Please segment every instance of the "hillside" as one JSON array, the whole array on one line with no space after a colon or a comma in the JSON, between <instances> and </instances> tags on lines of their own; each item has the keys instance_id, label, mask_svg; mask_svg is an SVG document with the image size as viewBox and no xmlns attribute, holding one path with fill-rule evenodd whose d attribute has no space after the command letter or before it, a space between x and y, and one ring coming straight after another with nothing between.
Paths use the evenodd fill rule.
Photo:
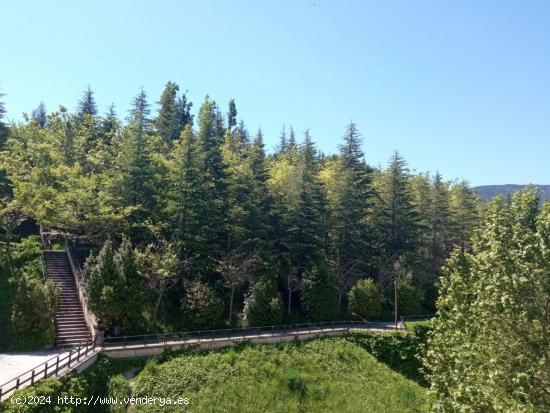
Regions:
<instances>
[{"instance_id":1,"label":"hillside","mask_svg":"<svg viewBox=\"0 0 550 413\"><path fill-rule=\"evenodd\" d=\"M489 185L474 187L473 189L484 199L489 200L498 195L502 195L504 196L511 195L517 191L523 189L527 185L504 184L506 185ZM531 185L540 190L541 198L542 201L550 200L550 185Z\"/></svg>"}]
</instances>

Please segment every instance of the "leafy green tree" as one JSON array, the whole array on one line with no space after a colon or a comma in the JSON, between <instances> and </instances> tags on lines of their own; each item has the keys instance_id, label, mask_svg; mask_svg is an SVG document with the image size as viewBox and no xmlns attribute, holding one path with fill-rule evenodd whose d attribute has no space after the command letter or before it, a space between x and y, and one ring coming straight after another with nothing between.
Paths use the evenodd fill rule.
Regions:
<instances>
[{"instance_id":1,"label":"leafy green tree","mask_svg":"<svg viewBox=\"0 0 550 413\"><path fill-rule=\"evenodd\" d=\"M58 309L60 304L60 292L58 287L50 279L43 283L37 278L31 275L23 274L17 281L17 288L14 299L11 315L11 321L10 336L11 346L19 351L32 350L54 343L55 334L53 320L54 316Z\"/></svg>"},{"instance_id":2,"label":"leafy green tree","mask_svg":"<svg viewBox=\"0 0 550 413\"><path fill-rule=\"evenodd\" d=\"M349 311L365 320L375 320L381 315L381 294L378 285L370 278L365 278L360 280L353 286L348 294Z\"/></svg>"},{"instance_id":3,"label":"leafy green tree","mask_svg":"<svg viewBox=\"0 0 550 413\"><path fill-rule=\"evenodd\" d=\"M273 282L266 279L260 279L252 284L249 291L245 297L243 314L244 324L247 326L254 326L277 325L281 324L283 319L283 304L280 295Z\"/></svg>"},{"instance_id":4,"label":"leafy green tree","mask_svg":"<svg viewBox=\"0 0 550 413\"><path fill-rule=\"evenodd\" d=\"M237 124L237 111L235 101L234 99L230 99L229 103L228 108L227 116L228 122L227 128L230 133Z\"/></svg>"},{"instance_id":5,"label":"leafy green tree","mask_svg":"<svg viewBox=\"0 0 550 413\"><path fill-rule=\"evenodd\" d=\"M157 234L157 241L146 246L142 251L138 251L136 256L145 277L149 289L153 291L156 296L154 305L153 316L153 324L156 323L159 310L163 299L167 291L175 285L183 275L183 263L180 259L176 250L171 244Z\"/></svg>"},{"instance_id":6,"label":"leafy green tree","mask_svg":"<svg viewBox=\"0 0 550 413\"><path fill-rule=\"evenodd\" d=\"M438 316L434 321L425 361L432 392L443 411L547 411L550 407L550 363L550 339L548 299L550 295L549 272L550 254L550 204L546 203L538 214L539 196L530 189L515 194L511 203L497 197L489 206L483 226L474 233L471 252L463 252L457 247L448 262L441 281L441 291L438 303Z\"/></svg>"},{"instance_id":7,"label":"leafy green tree","mask_svg":"<svg viewBox=\"0 0 550 413\"><path fill-rule=\"evenodd\" d=\"M218 327L222 318L223 312L223 302L218 296L214 289L207 284L197 280L185 282L185 294L182 303L183 317L185 328L189 330L199 330L210 329Z\"/></svg>"}]
</instances>

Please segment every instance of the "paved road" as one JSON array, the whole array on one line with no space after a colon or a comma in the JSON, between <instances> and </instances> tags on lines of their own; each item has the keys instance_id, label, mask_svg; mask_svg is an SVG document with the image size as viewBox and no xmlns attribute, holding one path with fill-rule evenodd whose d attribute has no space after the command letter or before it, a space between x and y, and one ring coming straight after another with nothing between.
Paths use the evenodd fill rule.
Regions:
<instances>
[{"instance_id":1,"label":"paved road","mask_svg":"<svg viewBox=\"0 0 550 413\"><path fill-rule=\"evenodd\" d=\"M64 354L62 351L55 349L54 350L23 353L8 353L0 354L0 386L6 382L30 370L57 355Z\"/></svg>"}]
</instances>

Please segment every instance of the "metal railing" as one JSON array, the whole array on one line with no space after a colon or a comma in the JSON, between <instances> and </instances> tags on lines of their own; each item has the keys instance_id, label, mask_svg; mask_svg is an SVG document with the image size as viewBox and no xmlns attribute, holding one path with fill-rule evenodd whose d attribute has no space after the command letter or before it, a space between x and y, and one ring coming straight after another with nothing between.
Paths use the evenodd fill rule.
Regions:
<instances>
[{"instance_id":1,"label":"metal railing","mask_svg":"<svg viewBox=\"0 0 550 413\"><path fill-rule=\"evenodd\" d=\"M129 336L111 337L104 338L102 348L107 349L110 347L147 347L148 345L165 344L169 342L180 342L184 344L190 341L197 342L206 340L225 339L244 339L257 337L262 334L281 335L288 335L308 333L327 331L332 331L337 329L368 328L393 329L393 323L357 321L334 321L332 322L306 323L286 325L277 325L257 327L223 329L213 330L203 330Z\"/></svg>"},{"instance_id":2,"label":"metal railing","mask_svg":"<svg viewBox=\"0 0 550 413\"><path fill-rule=\"evenodd\" d=\"M29 383L32 385L39 380L52 376L58 376L63 369L71 370L71 363L78 363L81 359L85 359L90 355L95 354L95 344L93 340L90 340L84 344L69 350L68 354L55 356L41 364L1 385L0 386L0 401L5 400L12 392L24 387Z\"/></svg>"}]
</instances>

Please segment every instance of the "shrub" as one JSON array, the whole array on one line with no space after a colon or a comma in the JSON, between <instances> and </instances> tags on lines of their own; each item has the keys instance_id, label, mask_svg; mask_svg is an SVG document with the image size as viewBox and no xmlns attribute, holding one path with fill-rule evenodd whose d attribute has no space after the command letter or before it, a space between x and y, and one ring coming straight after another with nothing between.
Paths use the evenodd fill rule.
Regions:
<instances>
[{"instance_id":1,"label":"shrub","mask_svg":"<svg viewBox=\"0 0 550 413\"><path fill-rule=\"evenodd\" d=\"M121 373L110 378L108 384L108 397L117 398L119 401L130 396L130 387L128 381ZM113 404L109 406L109 410L114 413L121 413L126 412L126 405L120 404Z\"/></svg>"},{"instance_id":2,"label":"shrub","mask_svg":"<svg viewBox=\"0 0 550 413\"><path fill-rule=\"evenodd\" d=\"M281 298L274 285L270 280L261 280L256 282L251 286L244 303L243 317L245 326L277 325L282 323L283 315L283 311Z\"/></svg>"},{"instance_id":3,"label":"shrub","mask_svg":"<svg viewBox=\"0 0 550 413\"><path fill-rule=\"evenodd\" d=\"M55 334L53 322L54 315L59 307L60 301L60 292L58 287L50 280L43 284L40 280L25 274L19 280L13 305L11 315L11 347L20 351L31 350L54 343Z\"/></svg>"},{"instance_id":4,"label":"shrub","mask_svg":"<svg viewBox=\"0 0 550 413\"><path fill-rule=\"evenodd\" d=\"M408 316L417 315L422 313L422 296L419 290L415 286L408 282L403 281L399 283L398 288L398 311L399 315L403 315Z\"/></svg>"},{"instance_id":5,"label":"shrub","mask_svg":"<svg viewBox=\"0 0 550 413\"><path fill-rule=\"evenodd\" d=\"M364 319L375 319L379 317L381 313L381 304L380 291L376 283L371 278L360 280L354 285L348 295L349 308L350 312Z\"/></svg>"}]
</instances>

